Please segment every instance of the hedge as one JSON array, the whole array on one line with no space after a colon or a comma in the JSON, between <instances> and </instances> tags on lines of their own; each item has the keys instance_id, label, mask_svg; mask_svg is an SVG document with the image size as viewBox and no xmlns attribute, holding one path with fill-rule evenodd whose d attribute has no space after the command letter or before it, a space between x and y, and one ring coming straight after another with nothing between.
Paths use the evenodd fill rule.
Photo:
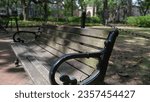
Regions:
<instances>
[{"instance_id":1,"label":"hedge","mask_svg":"<svg viewBox=\"0 0 150 102\"><path fill-rule=\"evenodd\" d=\"M48 21L55 22L66 22L75 23L79 23L81 21L81 17L74 16L76 17L69 17L63 18L65 17L60 18L50 17L48 17ZM87 17L86 19L86 23L101 23L101 19L99 17L95 16L96 17ZM38 18L33 18L29 20L39 21L42 21L44 19L40 18L36 17Z\"/></svg>"},{"instance_id":2,"label":"hedge","mask_svg":"<svg viewBox=\"0 0 150 102\"><path fill-rule=\"evenodd\" d=\"M144 27L150 27L150 15L145 15L147 16L143 16L129 17L127 19L127 24L135 26Z\"/></svg>"}]
</instances>

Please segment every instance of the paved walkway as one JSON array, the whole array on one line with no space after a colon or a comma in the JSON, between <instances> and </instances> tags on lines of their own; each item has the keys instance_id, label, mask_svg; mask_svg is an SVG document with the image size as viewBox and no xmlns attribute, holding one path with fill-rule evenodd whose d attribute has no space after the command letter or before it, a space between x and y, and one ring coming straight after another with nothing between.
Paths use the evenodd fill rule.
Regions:
<instances>
[{"instance_id":1,"label":"paved walkway","mask_svg":"<svg viewBox=\"0 0 150 102\"><path fill-rule=\"evenodd\" d=\"M31 81L26 73L22 67L17 67L14 65L14 61L16 57L15 56L10 46L10 42L12 41L9 36L5 34L5 35L2 33L0 33L0 85L21 85L32 84L32 81Z\"/></svg>"}]
</instances>

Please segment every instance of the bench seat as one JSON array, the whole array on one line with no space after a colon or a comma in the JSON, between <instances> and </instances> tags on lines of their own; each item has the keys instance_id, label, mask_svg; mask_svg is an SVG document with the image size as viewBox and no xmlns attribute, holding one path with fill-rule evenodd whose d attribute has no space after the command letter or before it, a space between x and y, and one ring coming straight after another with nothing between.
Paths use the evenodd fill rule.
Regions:
<instances>
[{"instance_id":1,"label":"bench seat","mask_svg":"<svg viewBox=\"0 0 150 102\"><path fill-rule=\"evenodd\" d=\"M47 68L41 64L43 62L37 59L39 59L36 54L37 53L34 53L31 49L27 48L28 47L24 45L19 43L12 43L12 45L11 46L14 51L14 52L21 63L25 69L25 70L28 74L34 83L34 84L39 85L46 84L50 84L49 80L47 76L48 76L48 68Z\"/></svg>"}]
</instances>

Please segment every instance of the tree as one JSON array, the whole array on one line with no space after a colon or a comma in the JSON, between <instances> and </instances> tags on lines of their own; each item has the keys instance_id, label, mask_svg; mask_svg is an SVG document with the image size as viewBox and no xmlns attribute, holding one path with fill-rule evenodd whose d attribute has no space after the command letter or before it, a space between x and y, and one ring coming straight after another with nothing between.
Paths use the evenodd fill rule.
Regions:
<instances>
[{"instance_id":1,"label":"tree","mask_svg":"<svg viewBox=\"0 0 150 102\"><path fill-rule=\"evenodd\" d=\"M127 0L127 2L128 14L126 15L131 16L132 14L132 0Z\"/></svg>"},{"instance_id":2,"label":"tree","mask_svg":"<svg viewBox=\"0 0 150 102\"><path fill-rule=\"evenodd\" d=\"M85 12L86 6L87 6L85 1L83 0L79 0L79 2L78 2L81 8L82 13L84 10Z\"/></svg>"},{"instance_id":3,"label":"tree","mask_svg":"<svg viewBox=\"0 0 150 102\"><path fill-rule=\"evenodd\" d=\"M22 10L23 18L24 21L27 20L27 4L26 0L21 0L22 9L23 11Z\"/></svg>"},{"instance_id":4,"label":"tree","mask_svg":"<svg viewBox=\"0 0 150 102\"><path fill-rule=\"evenodd\" d=\"M63 0L63 2L61 3L64 8L65 16L74 16L74 11L77 7L76 0Z\"/></svg>"},{"instance_id":5,"label":"tree","mask_svg":"<svg viewBox=\"0 0 150 102\"><path fill-rule=\"evenodd\" d=\"M35 4L40 4L42 7L44 12L43 18L46 22L48 18L48 5L50 2L51 4L57 4L58 3L58 1L60 1L60 0L29 0L35 3ZM62 0L61 1L62 1Z\"/></svg>"},{"instance_id":6,"label":"tree","mask_svg":"<svg viewBox=\"0 0 150 102\"><path fill-rule=\"evenodd\" d=\"M143 15L146 15L147 14L149 9L150 9L150 0L138 0L137 2L139 6L140 13Z\"/></svg>"},{"instance_id":7,"label":"tree","mask_svg":"<svg viewBox=\"0 0 150 102\"><path fill-rule=\"evenodd\" d=\"M127 19L125 18L132 15L132 0L108 0L108 7L110 12L109 12L111 19L112 20L116 22L120 22L121 21L120 18L124 19L122 20Z\"/></svg>"},{"instance_id":8,"label":"tree","mask_svg":"<svg viewBox=\"0 0 150 102\"><path fill-rule=\"evenodd\" d=\"M0 7L6 8L7 10L8 16L9 14L9 9L11 9L12 11L14 4L15 6L15 10L18 2L18 0L1 0L0 3Z\"/></svg>"},{"instance_id":9,"label":"tree","mask_svg":"<svg viewBox=\"0 0 150 102\"><path fill-rule=\"evenodd\" d=\"M108 0L103 0L103 15L102 16L103 20L103 24L106 25L107 25L108 22L107 22L109 14L108 13Z\"/></svg>"}]
</instances>

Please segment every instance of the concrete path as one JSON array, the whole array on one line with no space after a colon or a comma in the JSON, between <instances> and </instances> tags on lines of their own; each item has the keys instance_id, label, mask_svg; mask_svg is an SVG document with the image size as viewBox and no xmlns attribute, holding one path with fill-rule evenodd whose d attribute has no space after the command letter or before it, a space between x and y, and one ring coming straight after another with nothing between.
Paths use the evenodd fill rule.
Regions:
<instances>
[{"instance_id":1,"label":"concrete path","mask_svg":"<svg viewBox=\"0 0 150 102\"><path fill-rule=\"evenodd\" d=\"M32 84L32 81L31 81L26 73L22 67L16 67L14 63L14 62L16 58L10 46L10 44L11 40L12 42L11 37L8 36L10 35L5 34L0 32L0 85L25 85Z\"/></svg>"}]
</instances>

